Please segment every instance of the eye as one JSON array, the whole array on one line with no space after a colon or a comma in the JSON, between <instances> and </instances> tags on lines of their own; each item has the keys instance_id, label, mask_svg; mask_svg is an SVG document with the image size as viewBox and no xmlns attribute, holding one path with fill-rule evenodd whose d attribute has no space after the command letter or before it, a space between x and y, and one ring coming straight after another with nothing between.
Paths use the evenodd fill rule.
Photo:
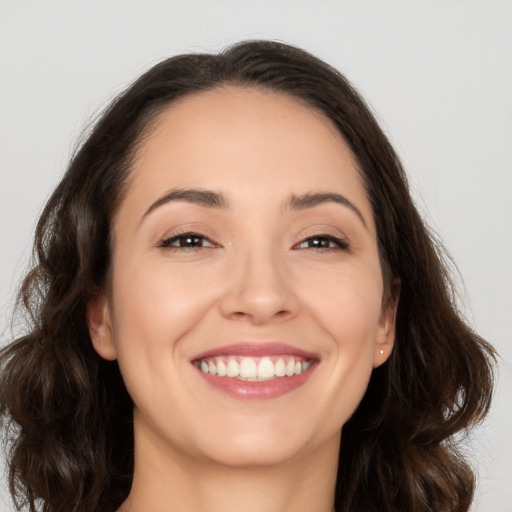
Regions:
<instances>
[{"instance_id":1,"label":"eye","mask_svg":"<svg viewBox=\"0 0 512 512\"><path fill-rule=\"evenodd\" d=\"M178 249L198 249L202 247L218 247L213 242L203 235L192 232L181 233L165 239L161 241L159 247L163 248Z\"/></svg>"},{"instance_id":2,"label":"eye","mask_svg":"<svg viewBox=\"0 0 512 512\"><path fill-rule=\"evenodd\" d=\"M308 249L331 250L348 250L349 246L348 241L341 238L330 235L324 234L320 234L309 237L294 246L294 249Z\"/></svg>"}]
</instances>

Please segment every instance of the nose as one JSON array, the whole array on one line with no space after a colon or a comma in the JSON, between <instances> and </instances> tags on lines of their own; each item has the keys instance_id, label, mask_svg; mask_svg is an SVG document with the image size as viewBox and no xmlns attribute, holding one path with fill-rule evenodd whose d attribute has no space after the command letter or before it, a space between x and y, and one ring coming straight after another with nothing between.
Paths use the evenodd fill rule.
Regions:
<instances>
[{"instance_id":1,"label":"nose","mask_svg":"<svg viewBox=\"0 0 512 512\"><path fill-rule=\"evenodd\" d=\"M294 317L299 309L299 301L294 289L293 280L282 257L271 253L271 251L248 252L245 256L238 255L229 267L225 290L220 303L220 308L223 315L228 318L235 320L245 320L255 325L262 325L266 323L286 320Z\"/></svg>"}]
</instances>

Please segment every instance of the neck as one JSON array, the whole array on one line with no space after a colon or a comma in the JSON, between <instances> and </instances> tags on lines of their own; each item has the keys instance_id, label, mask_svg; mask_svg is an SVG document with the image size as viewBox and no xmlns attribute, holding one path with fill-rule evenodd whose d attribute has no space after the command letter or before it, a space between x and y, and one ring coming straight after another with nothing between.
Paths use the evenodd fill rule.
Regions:
<instances>
[{"instance_id":1,"label":"neck","mask_svg":"<svg viewBox=\"0 0 512 512\"><path fill-rule=\"evenodd\" d=\"M198 512L233 512L242 510L246 512L333 512L339 441L339 436L326 445L278 464L250 467L232 467L209 461L199 461L180 452L166 453L158 446L138 446L136 437L135 466L132 489L128 498L118 512Z\"/></svg>"}]
</instances>

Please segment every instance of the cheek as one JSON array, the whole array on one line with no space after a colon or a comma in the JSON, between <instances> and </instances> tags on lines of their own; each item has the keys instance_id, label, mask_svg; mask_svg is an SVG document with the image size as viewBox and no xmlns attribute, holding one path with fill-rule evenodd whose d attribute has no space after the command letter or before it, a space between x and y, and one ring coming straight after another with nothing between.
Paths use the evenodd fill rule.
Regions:
<instances>
[{"instance_id":1,"label":"cheek","mask_svg":"<svg viewBox=\"0 0 512 512\"><path fill-rule=\"evenodd\" d=\"M137 334L142 344L156 344L163 342L167 344L183 336L204 314L205 309L210 305L210 286L205 272L186 273L157 264L149 265L141 264L138 268L131 271L120 272L118 281L114 283L116 293L114 310L120 314L116 317L118 327L125 330L129 327L128 335ZM122 342L123 336L118 337Z\"/></svg>"},{"instance_id":2,"label":"cheek","mask_svg":"<svg viewBox=\"0 0 512 512\"><path fill-rule=\"evenodd\" d=\"M330 334L334 343L340 348L361 348L363 340L372 341L378 328L382 301L383 287L380 266L374 265L358 265L348 266L338 271L301 273L296 276L306 306L315 316L319 325L323 326Z\"/></svg>"},{"instance_id":3,"label":"cheek","mask_svg":"<svg viewBox=\"0 0 512 512\"><path fill-rule=\"evenodd\" d=\"M327 420L323 427L325 435L330 435L340 430L356 409L364 395L373 369L374 355L374 342L378 333L382 296L382 281L378 268L370 272L360 272L356 269L333 274L326 278L317 277L314 287L310 283L307 308L314 317L314 322L319 329L318 334L328 340L326 347L324 369L328 379L324 386L324 393L315 398L318 409Z\"/></svg>"},{"instance_id":4,"label":"cheek","mask_svg":"<svg viewBox=\"0 0 512 512\"><path fill-rule=\"evenodd\" d=\"M211 305L211 300L201 283L204 276L185 275L181 272L172 272L166 267L155 265L140 265L129 270L125 268L112 278L115 292L113 308L114 313L113 324L119 366L127 389L134 403L138 415L163 437L167 437L166 425L174 425L173 436L187 431L175 417L175 407L183 412L182 416L187 418L188 404L193 402L194 390L189 386L191 367L182 364L185 352L190 349L187 335L199 324ZM196 423L201 423L199 416Z\"/></svg>"},{"instance_id":5,"label":"cheek","mask_svg":"<svg viewBox=\"0 0 512 512\"><path fill-rule=\"evenodd\" d=\"M156 380L158 375L163 375L169 379L168 386L172 388L173 380L178 378L176 362L182 357L187 344L181 342L201 321L211 307L212 299L205 276L187 274L176 272L162 265L148 264L140 264L135 267L117 265L119 270L113 277L113 322L114 340L123 377L132 397L136 403L145 403L144 392L163 387Z\"/></svg>"}]
</instances>

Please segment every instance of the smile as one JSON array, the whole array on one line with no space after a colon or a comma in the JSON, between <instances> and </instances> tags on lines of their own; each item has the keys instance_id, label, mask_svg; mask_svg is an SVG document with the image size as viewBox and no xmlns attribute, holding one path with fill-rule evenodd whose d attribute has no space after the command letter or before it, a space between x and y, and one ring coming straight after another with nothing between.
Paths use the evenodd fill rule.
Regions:
<instances>
[{"instance_id":1,"label":"smile","mask_svg":"<svg viewBox=\"0 0 512 512\"><path fill-rule=\"evenodd\" d=\"M241 343L215 349L197 356L191 361L205 381L213 387L235 398L245 400L261 400L277 398L294 390L305 384L320 360L317 355L285 344L277 343Z\"/></svg>"},{"instance_id":2,"label":"smile","mask_svg":"<svg viewBox=\"0 0 512 512\"><path fill-rule=\"evenodd\" d=\"M220 377L229 377L247 381L258 382L272 380L277 378L290 377L301 374L311 367L311 361L305 360L301 357L295 356L283 355L279 356L248 357L236 356L230 356L206 358L193 362L204 374L209 374Z\"/></svg>"}]
</instances>

